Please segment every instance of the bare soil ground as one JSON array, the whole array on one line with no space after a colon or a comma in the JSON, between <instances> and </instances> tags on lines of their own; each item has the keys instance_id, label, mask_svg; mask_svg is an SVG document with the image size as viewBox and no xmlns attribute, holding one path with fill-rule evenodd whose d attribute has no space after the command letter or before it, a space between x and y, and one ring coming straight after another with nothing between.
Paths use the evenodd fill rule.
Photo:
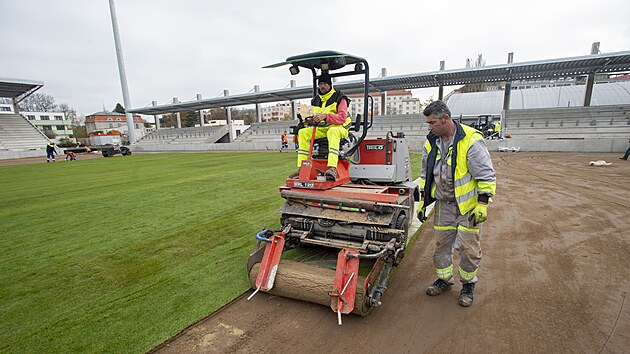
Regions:
<instances>
[{"instance_id":1,"label":"bare soil ground","mask_svg":"<svg viewBox=\"0 0 630 354\"><path fill-rule=\"evenodd\" d=\"M483 254L473 306L466 308L458 306L459 283L451 291L436 297L425 296L425 289L435 278L432 262L432 222L428 222L396 272L383 299L383 304L366 317L353 315L343 316L343 326L338 326L335 314L327 307L258 293L250 302L243 296L155 350L162 353L252 353L321 353L334 352L369 353L628 353L630 346L630 277L630 161L620 161L617 154L526 153L495 153L493 158L498 178L498 193L489 209L489 219L484 225ZM603 167L588 166L591 160L606 160L614 164Z\"/></svg>"},{"instance_id":2,"label":"bare soil ground","mask_svg":"<svg viewBox=\"0 0 630 354\"><path fill-rule=\"evenodd\" d=\"M41 157L32 157L16 159L0 159L0 166L20 165L25 164L29 164L46 163L46 154L45 151ZM77 154L77 160L84 160L96 158L103 158L102 154L98 153L92 153L88 154ZM65 161L65 155L61 155L56 157L56 163Z\"/></svg>"}]
</instances>

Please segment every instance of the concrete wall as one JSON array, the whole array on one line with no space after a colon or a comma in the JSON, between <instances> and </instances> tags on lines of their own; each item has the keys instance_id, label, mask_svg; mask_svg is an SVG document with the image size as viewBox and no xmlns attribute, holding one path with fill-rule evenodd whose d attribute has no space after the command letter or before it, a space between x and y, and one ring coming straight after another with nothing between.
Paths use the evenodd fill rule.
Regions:
<instances>
[{"instance_id":1,"label":"concrete wall","mask_svg":"<svg viewBox=\"0 0 630 354\"><path fill-rule=\"evenodd\" d=\"M490 151L498 151L499 147L520 147L522 151L551 152L555 151L568 152L624 152L628 146L628 138L588 138L572 140L570 139L542 139L520 138L511 138L513 139L495 140L486 140ZM141 145L131 147L133 152L206 151L268 151L280 149L280 141L272 141L242 142L205 144L188 144L184 143L172 144L152 144L146 141ZM409 146L411 152L421 152L425 139L418 137L408 136L407 139ZM289 144L290 152L293 144Z\"/></svg>"},{"instance_id":2,"label":"concrete wall","mask_svg":"<svg viewBox=\"0 0 630 354\"><path fill-rule=\"evenodd\" d=\"M570 139L526 139L515 138L511 139L504 139L503 141L495 140L487 141L490 151L498 151L499 147L520 147L520 151L545 152L598 152L602 153L609 152L616 152L623 153L628 147L628 138L588 138L572 140Z\"/></svg>"},{"instance_id":3,"label":"concrete wall","mask_svg":"<svg viewBox=\"0 0 630 354\"><path fill-rule=\"evenodd\" d=\"M9 159L16 159L34 157L42 157L44 162L46 155L46 151L42 149L42 150L19 151L0 151L0 160ZM58 149L59 152L59 148Z\"/></svg>"}]
</instances>

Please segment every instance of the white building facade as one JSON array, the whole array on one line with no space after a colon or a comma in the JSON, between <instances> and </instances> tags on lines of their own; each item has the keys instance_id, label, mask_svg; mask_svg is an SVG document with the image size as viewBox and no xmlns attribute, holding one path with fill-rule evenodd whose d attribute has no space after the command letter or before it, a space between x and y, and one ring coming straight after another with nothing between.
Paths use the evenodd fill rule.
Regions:
<instances>
[{"instance_id":1,"label":"white building facade","mask_svg":"<svg viewBox=\"0 0 630 354\"><path fill-rule=\"evenodd\" d=\"M20 114L30 121L32 124L49 137L55 136L57 139L62 138L68 138L74 133L70 126L71 123L62 112L20 112ZM12 104L0 104L0 114L14 114Z\"/></svg>"},{"instance_id":2,"label":"white building facade","mask_svg":"<svg viewBox=\"0 0 630 354\"><path fill-rule=\"evenodd\" d=\"M232 133L234 137L238 137L239 136L246 130L250 127L250 125L246 125L243 120L232 120ZM227 125L227 120L210 120L204 125L209 126L223 126Z\"/></svg>"},{"instance_id":3,"label":"white building facade","mask_svg":"<svg viewBox=\"0 0 630 354\"><path fill-rule=\"evenodd\" d=\"M414 98L410 91L402 90L393 90L386 93L386 114L391 115L414 114L420 114L421 103L418 98ZM347 96L351 99L349 110L349 112L353 118L358 114L363 114L364 110L364 98L363 94L351 94ZM382 115L381 108L381 93L369 93L374 102L373 115ZM367 105L371 105L370 101Z\"/></svg>"},{"instance_id":4,"label":"white building facade","mask_svg":"<svg viewBox=\"0 0 630 354\"><path fill-rule=\"evenodd\" d=\"M293 119L291 112L291 102L282 102L271 106L261 108L262 120L264 122L274 121L289 120ZM296 101L296 110L304 117L311 115L311 110L310 106Z\"/></svg>"}]
</instances>

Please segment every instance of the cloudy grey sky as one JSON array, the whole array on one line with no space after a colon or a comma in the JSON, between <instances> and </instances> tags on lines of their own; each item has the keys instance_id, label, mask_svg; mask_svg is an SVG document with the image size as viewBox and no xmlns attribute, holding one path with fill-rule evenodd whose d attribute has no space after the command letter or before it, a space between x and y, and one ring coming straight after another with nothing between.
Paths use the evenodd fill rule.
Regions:
<instances>
[{"instance_id":1,"label":"cloudy grey sky","mask_svg":"<svg viewBox=\"0 0 630 354\"><path fill-rule=\"evenodd\" d=\"M369 60L373 78L385 67L389 76L438 70L440 60L446 60L446 69L463 68L466 59L482 53L488 65L506 63L508 52L514 52L514 62L587 55L593 42L599 41L603 53L630 50L630 0L581 1L550 0L507 1L503 0L452 1L361 1L341 0L319 4L315 1L275 0L205 1L195 0L115 0L132 107L145 107L155 100L161 105L177 97L182 101L192 100L199 92L204 98L217 97L227 88L231 94L247 93L258 83L262 91L283 88L296 78L298 86L310 84L310 74L305 72L293 78L286 68L262 70L262 66L284 60L287 56L328 49L359 55ZM102 110L103 105L109 110L123 101L117 67L108 0L0 0L0 77L44 81L42 92L53 95L58 103L67 103L85 115ZM437 95L437 89L416 91L417 96Z\"/></svg>"}]
</instances>

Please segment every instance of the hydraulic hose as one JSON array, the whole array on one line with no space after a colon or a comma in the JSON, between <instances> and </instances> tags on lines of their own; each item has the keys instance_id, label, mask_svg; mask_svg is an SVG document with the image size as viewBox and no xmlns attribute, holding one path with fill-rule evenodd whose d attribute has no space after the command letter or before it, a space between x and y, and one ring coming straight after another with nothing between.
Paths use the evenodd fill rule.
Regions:
<instances>
[{"instance_id":1,"label":"hydraulic hose","mask_svg":"<svg viewBox=\"0 0 630 354\"><path fill-rule=\"evenodd\" d=\"M256 234L256 240L264 242L271 242L269 238L266 238L262 236L268 232L268 230L267 229L263 229L262 231Z\"/></svg>"}]
</instances>

